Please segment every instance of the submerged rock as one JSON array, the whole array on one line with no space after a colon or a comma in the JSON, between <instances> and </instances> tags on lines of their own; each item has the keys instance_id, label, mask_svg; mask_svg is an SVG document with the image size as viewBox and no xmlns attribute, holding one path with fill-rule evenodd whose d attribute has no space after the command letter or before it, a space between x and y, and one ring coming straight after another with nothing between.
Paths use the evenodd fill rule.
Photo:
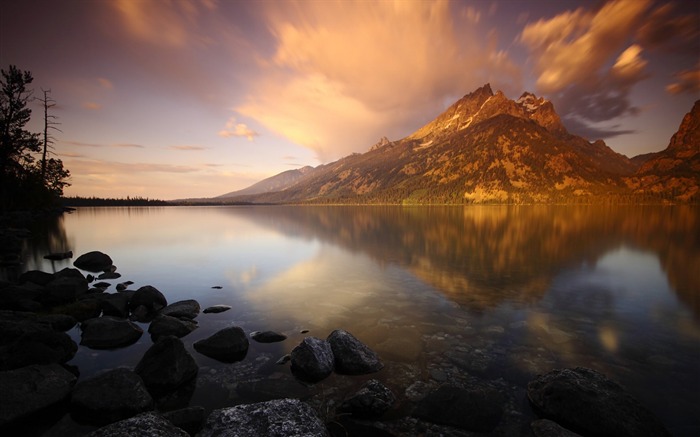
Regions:
<instances>
[{"instance_id":1,"label":"submerged rock","mask_svg":"<svg viewBox=\"0 0 700 437\"><path fill-rule=\"evenodd\" d=\"M149 348L136 366L135 371L141 377L151 393L159 394L170 392L195 377L198 372L198 367L193 357L188 353L180 339L173 337L164 337Z\"/></svg>"},{"instance_id":2,"label":"submerged rock","mask_svg":"<svg viewBox=\"0 0 700 437\"><path fill-rule=\"evenodd\" d=\"M566 428L584 435L613 436L669 436L670 434L658 419L620 386L600 373L587 368L579 367L572 369L559 369L539 376L528 384L527 395L535 410L543 416L560 424Z\"/></svg>"},{"instance_id":3,"label":"submerged rock","mask_svg":"<svg viewBox=\"0 0 700 437\"><path fill-rule=\"evenodd\" d=\"M193 319L199 315L200 311L200 304L195 300L190 299L176 302L169 305L160 310L160 314L178 318Z\"/></svg>"},{"instance_id":4,"label":"submerged rock","mask_svg":"<svg viewBox=\"0 0 700 437\"><path fill-rule=\"evenodd\" d=\"M84 321L81 325L82 333L80 344L93 349L109 349L127 346L136 342L144 332L139 326L128 320L110 316L103 316Z\"/></svg>"},{"instance_id":5,"label":"submerged rock","mask_svg":"<svg viewBox=\"0 0 700 437\"><path fill-rule=\"evenodd\" d=\"M260 343L267 343L280 342L286 339L287 337L286 335L272 331L255 331L250 334L251 338L256 341Z\"/></svg>"},{"instance_id":6,"label":"submerged rock","mask_svg":"<svg viewBox=\"0 0 700 437\"><path fill-rule=\"evenodd\" d=\"M189 437L188 433L181 429L176 427L169 421L160 415L152 412L148 412L117 422L116 422L89 433L86 437L123 437L127 436L132 437Z\"/></svg>"},{"instance_id":7,"label":"submerged rock","mask_svg":"<svg viewBox=\"0 0 700 437\"><path fill-rule=\"evenodd\" d=\"M421 400L414 411L413 416L435 423L448 425L471 431L482 432L490 432L499 424L503 411L504 398L497 390L487 387L474 387L467 389L449 386L442 386Z\"/></svg>"},{"instance_id":8,"label":"submerged rock","mask_svg":"<svg viewBox=\"0 0 700 437\"><path fill-rule=\"evenodd\" d=\"M207 308L203 310L203 313L218 313L226 311L232 308L230 307L232 306L224 305L215 305Z\"/></svg>"},{"instance_id":9,"label":"submerged rock","mask_svg":"<svg viewBox=\"0 0 700 437\"><path fill-rule=\"evenodd\" d=\"M27 418L38 412L44 412L48 408L61 402L69 396L72 388L76 381L76 377L58 364L50 364L48 365L33 365L14 370L0 372L0 427L6 426L12 422Z\"/></svg>"},{"instance_id":10,"label":"submerged rock","mask_svg":"<svg viewBox=\"0 0 700 437\"><path fill-rule=\"evenodd\" d=\"M330 375L334 368L334 359L333 352L330 345L327 341L314 337L306 337L299 345L292 350L291 354L291 370L295 376L305 382L314 383L324 379Z\"/></svg>"},{"instance_id":11,"label":"submerged rock","mask_svg":"<svg viewBox=\"0 0 700 437\"><path fill-rule=\"evenodd\" d=\"M344 330L335 330L328 336L327 340L331 347L335 362L335 372L343 374L356 375L377 372L383 368L383 364L379 359L376 353L348 332Z\"/></svg>"},{"instance_id":12,"label":"submerged rock","mask_svg":"<svg viewBox=\"0 0 700 437\"><path fill-rule=\"evenodd\" d=\"M197 436L202 437L225 436L248 437L270 436L301 437L326 437L328 434L325 426L312 409L306 404L296 399L279 399L265 402L234 406L213 411L207 420L203 429Z\"/></svg>"},{"instance_id":13,"label":"submerged rock","mask_svg":"<svg viewBox=\"0 0 700 437\"><path fill-rule=\"evenodd\" d=\"M77 421L90 423L96 425L104 425L130 417L153 409L154 403L141 377L132 371L124 368L117 368L81 382L76 385L71 396L71 414Z\"/></svg>"},{"instance_id":14,"label":"submerged rock","mask_svg":"<svg viewBox=\"0 0 700 437\"><path fill-rule=\"evenodd\" d=\"M373 419L381 416L392 407L396 399L391 390L375 378L366 382L357 392L347 399L341 404L340 411L349 413L356 417L364 419Z\"/></svg>"},{"instance_id":15,"label":"submerged rock","mask_svg":"<svg viewBox=\"0 0 700 437\"><path fill-rule=\"evenodd\" d=\"M205 339L195 342L193 346L199 353L223 362L234 362L242 360L248 352L249 342L242 328L236 326L232 326L221 330L209 337Z\"/></svg>"},{"instance_id":16,"label":"submerged rock","mask_svg":"<svg viewBox=\"0 0 700 437\"><path fill-rule=\"evenodd\" d=\"M112 259L107 255L99 251L92 251L79 256L73 263L77 268L91 272L102 272L107 270L113 265Z\"/></svg>"}]
</instances>

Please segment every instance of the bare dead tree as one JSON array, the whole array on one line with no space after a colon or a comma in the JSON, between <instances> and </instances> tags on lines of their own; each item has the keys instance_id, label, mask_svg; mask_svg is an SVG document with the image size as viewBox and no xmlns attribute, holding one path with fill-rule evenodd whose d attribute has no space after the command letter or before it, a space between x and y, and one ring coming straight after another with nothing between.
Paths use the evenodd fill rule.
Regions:
<instances>
[{"instance_id":1,"label":"bare dead tree","mask_svg":"<svg viewBox=\"0 0 700 437\"><path fill-rule=\"evenodd\" d=\"M45 90L42 87L43 99L37 99L43 104L44 110L44 133L43 148L41 168L41 180L46 181L47 154L52 152L48 149L53 149L53 144L55 139L50 133L52 130L62 132L57 126L61 124L57 122L57 116L48 114L50 109L56 106L56 101L49 96L51 89Z\"/></svg>"}]
</instances>

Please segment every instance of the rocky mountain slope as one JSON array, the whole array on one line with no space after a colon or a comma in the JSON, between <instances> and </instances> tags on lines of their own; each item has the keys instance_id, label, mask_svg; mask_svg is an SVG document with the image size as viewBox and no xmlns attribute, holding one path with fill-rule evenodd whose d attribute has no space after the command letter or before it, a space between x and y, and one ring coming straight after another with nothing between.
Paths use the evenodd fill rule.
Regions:
<instances>
[{"instance_id":1,"label":"rocky mountain slope","mask_svg":"<svg viewBox=\"0 0 700 437\"><path fill-rule=\"evenodd\" d=\"M294 184L307 173L313 170L313 167L309 166L304 166L306 167L286 171L260 181L244 189L230 192L216 197L215 199L222 199L235 197L245 195L251 195L284 190Z\"/></svg>"},{"instance_id":2,"label":"rocky mountain slope","mask_svg":"<svg viewBox=\"0 0 700 437\"><path fill-rule=\"evenodd\" d=\"M634 176L626 179L626 183L636 195L661 196L670 200L685 202L700 199L700 101L696 101L690 112L686 114L681 123L677 132L673 135L667 148L653 156L642 164Z\"/></svg>"},{"instance_id":3,"label":"rocky mountain slope","mask_svg":"<svg viewBox=\"0 0 700 437\"><path fill-rule=\"evenodd\" d=\"M550 101L525 92L518 100L508 99L500 90L494 94L488 83L457 101L436 118L407 137L393 142L384 138L365 153L358 153L306 171L283 189L270 189L265 192L249 193L229 193L226 197L235 201L285 203L566 203L585 203L614 200L629 201L631 196L649 196L649 186L660 187L653 195L660 198L669 198L663 187L666 182L658 172L665 167L674 176L681 167L668 168L668 164L655 164L661 159L674 160L689 156L688 148L697 150L697 120L684 122L686 133L680 135L667 154L652 155L633 160L615 152L602 141L591 142L567 132ZM697 168L691 166L687 171L692 177L682 185L687 196L678 200L692 200L694 195L688 187L694 183L697 188Z\"/></svg>"}]
</instances>

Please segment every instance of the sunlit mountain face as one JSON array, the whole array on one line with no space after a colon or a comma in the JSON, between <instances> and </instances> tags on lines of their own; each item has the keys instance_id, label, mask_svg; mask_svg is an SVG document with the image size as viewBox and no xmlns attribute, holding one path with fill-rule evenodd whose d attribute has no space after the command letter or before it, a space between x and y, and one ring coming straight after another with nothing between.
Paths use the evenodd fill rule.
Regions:
<instances>
[{"instance_id":1,"label":"sunlit mountain face","mask_svg":"<svg viewBox=\"0 0 700 437\"><path fill-rule=\"evenodd\" d=\"M700 179L700 168L696 162L700 152L698 103L685 117L667 149L659 154L632 160L613 151L602 141L590 142L581 137L570 134L562 124L551 102L526 92L517 100L508 99L501 91L494 93L488 84L457 101L435 119L405 138L394 142L384 139L364 153L350 155L340 160L296 174L296 178L283 189L274 189L277 178L287 177L287 172L269 179L267 192L245 196L245 192L226 195L229 200L260 202L439 204L482 203L579 203L667 201L696 201Z\"/></svg>"}]
</instances>

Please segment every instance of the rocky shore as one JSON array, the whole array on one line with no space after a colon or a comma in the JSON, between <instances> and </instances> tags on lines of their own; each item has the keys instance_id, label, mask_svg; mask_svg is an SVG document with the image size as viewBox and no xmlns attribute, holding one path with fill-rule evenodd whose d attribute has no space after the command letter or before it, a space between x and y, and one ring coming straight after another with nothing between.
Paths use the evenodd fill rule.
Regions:
<instances>
[{"instance_id":1,"label":"rocky shore","mask_svg":"<svg viewBox=\"0 0 700 437\"><path fill-rule=\"evenodd\" d=\"M339 328L329 333L298 332L302 340L274 331L247 332L240 326L230 325L192 344L182 341L199 326L197 319L231 309L224 304L202 309L195 299L169 303L165 294L149 284L132 290L129 280L116 283L116 293L106 291L121 278L109 255L97 251L79 255L70 267L53 274L39 271L24 272L15 282L0 282L0 435L179 436L344 436L348 435L379 436L441 435L446 436L504 435L567 436L658 436L671 435L657 418L616 383L596 371L582 367L550 370L531 380L523 392L501 380L483 380L463 372L457 375L448 368L432 368L427 378L382 357L348 331ZM81 380L80 369L70 364L78 349L111 350L128 347L141 339L146 330L152 342L134 368L116 367ZM211 410L191 400L196 386L211 387L211 397L228 385L249 402ZM254 360L246 360L251 343L299 342L287 356L261 355ZM264 368L288 366L288 377L267 379ZM227 364L218 370L198 366L198 355ZM66 332L80 327L79 346ZM459 349L446 354L453 362L460 360ZM479 368L479 363L471 360L465 368Z\"/></svg>"}]
</instances>

